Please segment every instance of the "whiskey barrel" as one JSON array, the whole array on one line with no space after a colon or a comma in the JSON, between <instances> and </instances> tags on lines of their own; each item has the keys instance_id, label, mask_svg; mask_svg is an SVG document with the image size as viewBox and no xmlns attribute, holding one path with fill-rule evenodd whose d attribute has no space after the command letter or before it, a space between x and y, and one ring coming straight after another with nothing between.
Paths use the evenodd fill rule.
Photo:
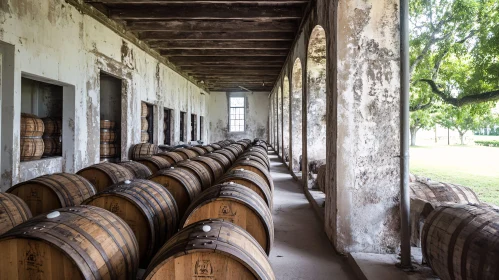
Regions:
<instances>
[{"instance_id":1,"label":"whiskey barrel","mask_svg":"<svg viewBox=\"0 0 499 280\"><path fill-rule=\"evenodd\" d=\"M235 162L236 158L236 157L233 153L228 150L224 148L219 150L218 150L212 153L217 153L222 155L226 157L230 162L231 165Z\"/></svg>"},{"instance_id":2,"label":"whiskey barrel","mask_svg":"<svg viewBox=\"0 0 499 280\"><path fill-rule=\"evenodd\" d=\"M12 228L26 221L32 217L31 212L25 202L20 198L13 194L0 192L0 236Z\"/></svg>"},{"instance_id":3,"label":"whiskey barrel","mask_svg":"<svg viewBox=\"0 0 499 280\"><path fill-rule=\"evenodd\" d=\"M212 176L214 180L212 184L222 176L224 172L224 168L223 167L219 162L212 158L203 156L199 156L199 157L194 158L191 160L198 162L199 162L204 165L207 169L211 171Z\"/></svg>"},{"instance_id":4,"label":"whiskey barrel","mask_svg":"<svg viewBox=\"0 0 499 280\"><path fill-rule=\"evenodd\" d=\"M266 168L267 166L266 162L259 157L254 156L250 155L241 155L241 156L236 162L239 160L243 160L254 161L260 164Z\"/></svg>"},{"instance_id":5,"label":"whiskey barrel","mask_svg":"<svg viewBox=\"0 0 499 280\"><path fill-rule=\"evenodd\" d=\"M35 138L31 138L24 137L20 138L20 160L23 161L37 160L41 158L44 152L44 142L42 138L41 137Z\"/></svg>"},{"instance_id":6,"label":"whiskey barrel","mask_svg":"<svg viewBox=\"0 0 499 280\"><path fill-rule=\"evenodd\" d=\"M221 219L235 224L244 229L255 238L268 255L271 249L274 238L274 229L272 215L266 204L260 196L250 189L241 185L227 183L214 186L202 192L188 208L184 217L180 223L181 228L205 219Z\"/></svg>"},{"instance_id":7,"label":"whiskey barrel","mask_svg":"<svg viewBox=\"0 0 499 280\"><path fill-rule=\"evenodd\" d=\"M44 156L58 156L62 155L62 142L60 141L60 137L44 137L42 138L44 145L43 157Z\"/></svg>"},{"instance_id":8,"label":"whiskey barrel","mask_svg":"<svg viewBox=\"0 0 499 280\"><path fill-rule=\"evenodd\" d=\"M129 226L121 219L109 211L93 206L77 206L59 209L46 215L40 215L12 229L0 237L0 250L2 254L0 261L0 279L126 279L130 280L134 279L138 268L138 247L137 242Z\"/></svg>"},{"instance_id":9,"label":"whiskey barrel","mask_svg":"<svg viewBox=\"0 0 499 280\"><path fill-rule=\"evenodd\" d=\"M114 121L108 120L100 120L100 129L108 129L112 130L115 129L116 123Z\"/></svg>"},{"instance_id":10,"label":"whiskey barrel","mask_svg":"<svg viewBox=\"0 0 499 280\"><path fill-rule=\"evenodd\" d=\"M156 144L144 143L140 143L142 144L137 144L133 146L131 156L131 158L135 160L136 159L153 155L157 154L159 150L158 146Z\"/></svg>"},{"instance_id":11,"label":"whiskey barrel","mask_svg":"<svg viewBox=\"0 0 499 280\"><path fill-rule=\"evenodd\" d=\"M442 279L497 279L499 272L499 211L489 207L474 205L450 205L438 207L430 213L422 231L422 252L424 258L438 276Z\"/></svg>"},{"instance_id":12,"label":"whiskey barrel","mask_svg":"<svg viewBox=\"0 0 499 280\"><path fill-rule=\"evenodd\" d=\"M103 158L113 158L117 156L117 145L114 143L100 143L100 157Z\"/></svg>"},{"instance_id":13,"label":"whiskey barrel","mask_svg":"<svg viewBox=\"0 0 499 280\"><path fill-rule=\"evenodd\" d=\"M184 160L193 158L198 156L200 155L196 152L192 150L185 148L177 148L179 149L175 149L174 152L179 153L177 154L181 155Z\"/></svg>"},{"instance_id":14,"label":"whiskey barrel","mask_svg":"<svg viewBox=\"0 0 499 280\"><path fill-rule=\"evenodd\" d=\"M250 149L242 154L241 157L254 156L259 158L264 162L267 167L268 170L270 170L270 164L268 156L264 155L259 152L252 150L252 148L250 148Z\"/></svg>"},{"instance_id":15,"label":"whiskey barrel","mask_svg":"<svg viewBox=\"0 0 499 280\"><path fill-rule=\"evenodd\" d=\"M147 118L143 117L141 117L141 131L147 131L149 127L149 122L148 124Z\"/></svg>"},{"instance_id":16,"label":"whiskey barrel","mask_svg":"<svg viewBox=\"0 0 499 280\"><path fill-rule=\"evenodd\" d=\"M205 146L201 146L202 149L205 150L205 154L208 153L213 152L215 149L213 147L206 145Z\"/></svg>"},{"instance_id":17,"label":"whiskey barrel","mask_svg":"<svg viewBox=\"0 0 499 280\"><path fill-rule=\"evenodd\" d=\"M130 181L126 181L116 184L84 201L83 204L96 206L107 210L115 214L124 220L131 228L138 242L140 266L145 268L150 260L161 246L177 231L178 225L178 211L176 203L172 195L162 186L150 180L137 179Z\"/></svg>"},{"instance_id":18,"label":"whiskey barrel","mask_svg":"<svg viewBox=\"0 0 499 280\"><path fill-rule=\"evenodd\" d=\"M106 129L101 129L100 132L100 142L102 143L106 142L111 143L115 142L117 139L117 135L114 130Z\"/></svg>"},{"instance_id":19,"label":"whiskey barrel","mask_svg":"<svg viewBox=\"0 0 499 280\"><path fill-rule=\"evenodd\" d=\"M145 179L149 178L152 174L151 170L145 165L141 163L134 161L125 161L121 162L118 162L117 164L129 170L134 176L134 178L139 179Z\"/></svg>"},{"instance_id":20,"label":"whiskey barrel","mask_svg":"<svg viewBox=\"0 0 499 280\"><path fill-rule=\"evenodd\" d=\"M200 183L201 181L201 186L202 190L206 189L210 187L214 181L214 179L210 168L205 167L204 165L199 162L191 160L186 160L177 164L177 168L180 169L184 169L190 172L199 179Z\"/></svg>"},{"instance_id":21,"label":"whiskey barrel","mask_svg":"<svg viewBox=\"0 0 499 280\"><path fill-rule=\"evenodd\" d=\"M203 156L211 158L215 160L221 164L225 172L232 164L229 159L225 156L221 154L213 152L213 153L206 154Z\"/></svg>"},{"instance_id":22,"label":"whiskey barrel","mask_svg":"<svg viewBox=\"0 0 499 280\"><path fill-rule=\"evenodd\" d=\"M238 158L241 153L240 154L239 149L236 148L230 145L226 147L222 150L226 150L232 153L234 157L233 163L237 158Z\"/></svg>"},{"instance_id":23,"label":"whiskey barrel","mask_svg":"<svg viewBox=\"0 0 499 280\"><path fill-rule=\"evenodd\" d=\"M261 153L261 154L267 158L268 158L268 154L267 150L263 148L260 146L253 146L249 148L248 151L252 151Z\"/></svg>"},{"instance_id":24,"label":"whiskey barrel","mask_svg":"<svg viewBox=\"0 0 499 280\"><path fill-rule=\"evenodd\" d=\"M160 153L154 154L167 160L170 164L170 165L174 165L184 160L184 159L180 153L174 152L162 152Z\"/></svg>"},{"instance_id":25,"label":"whiskey barrel","mask_svg":"<svg viewBox=\"0 0 499 280\"><path fill-rule=\"evenodd\" d=\"M90 182L84 178L75 174L67 173L53 173L55 174L41 176L16 185L6 191L15 195L25 201L31 212L35 216L58 208L81 205L82 201L95 194L96 190Z\"/></svg>"},{"instance_id":26,"label":"whiskey barrel","mask_svg":"<svg viewBox=\"0 0 499 280\"><path fill-rule=\"evenodd\" d=\"M40 137L43 135L44 131L44 124L42 120L37 116L32 114L22 113L21 114L21 123L20 136L21 138L26 137Z\"/></svg>"},{"instance_id":27,"label":"whiskey barrel","mask_svg":"<svg viewBox=\"0 0 499 280\"><path fill-rule=\"evenodd\" d=\"M130 180L134 179L134 175L126 168L120 165L113 163L105 162L100 163L92 165L77 172L77 174L85 178L93 184L97 192L102 191L112 185L126 180Z\"/></svg>"},{"instance_id":28,"label":"whiskey barrel","mask_svg":"<svg viewBox=\"0 0 499 280\"><path fill-rule=\"evenodd\" d=\"M150 177L150 181L151 180L160 184L168 190L172 194L176 201L179 212L179 217L183 216L189 204L193 201L195 197L201 193L201 183L197 177L190 172L186 170L172 167L173 168L158 171L157 173Z\"/></svg>"},{"instance_id":29,"label":"whiskey barrel","mask_svg":"<svg viewBox=\"0 0 499 280\"><path fill-rule=\"evenodd\" d=\"M200 147L196 146L192 146L194 147L189 147L188 149L193 151L197 153L199 157L200 156L203 155L207 152L205 150Z\"/></svg>"},{"instance_id":30,"label":"whiskey barrel","mask_svg":"<svg viewBox=\"0 0 499 280\"><path fill-rule=\"evenodd\" d=\"M44 131L43 136L47 137L54 136L60 136L62 133L62 119L60 118L44 117L46 118L42 118L42 120L44 124Z\"/></svg>"},{"instance_id":31,"label":"whiskey barrel","mask_svg":"<svg viewBox=\"0 0 499 280\"><path fill-rule=\"evenodd\" d=\"M231 147L237 150L238 154L239 155L243 153L245 149L244 145L240 145L242 144L235 142L237 143L234 143L228 146Z\"/></svg>"},{"instance_id":32,"label":"whiskey barrel","mask_svg":"<svg viewBox=\"0 0 499 280\"><path fill-rule=\"evenodd\" d=\"M180 231L165 244L154 257L144 275L144 280L157 280L161 279L176 280L185 279L250 280L275 280L274 273L265 253L254 238L239 226L220 220L204 220L188 226Z\"/></svg>"},{"instance_id":33,"label":"whiskey barrel","mask_svg":"<svg viewBox=\"0 0 499 280\"><path fill-rule=\"evenodd\" d=\"M476 204L480 204L480 200L473 190L467 187L462 186L453 184L431 181L421 182L423 181L416 181L409 184L411 191L411 197L418 198L425 200L429 202L450 202L464 204L472 203Z\"/></svg>"},{"instance_id":34,"label":"whiskey barrel","mask_svg":"<svg viewBox=\"0 0 499 280\"><path fill-rule=\"evenodd\" d=\"M162 169L169 168L171 165L167 160L162 157L158 156L147 156L149 157L145 157L137 159L136 160L136 161L143 164L149 168L149 169L153 174Z\"/></svg>"},{"instance_id":35,"label":"whiskey barrel","mask_svg":"<svg viewBox=\"0 0 499 280\"><path fill-rule=\"evenodd\" d=\"M251 171L237 169L229 171L222 176L217 183L219 184L229 182L231 182L245 186L253 190L266 202L270 209L272 209L272 203L273 205L272 196L272 191L266 181L257 174Z\"/></svg>"},{"instance_id":36,"label":"whiskey barrel","mask_svg":"<svg viewBox=\"0 0 499 280\"><path fill-rule=\"evenodd\" d=\"M147 117L149 114L150 113L147 105L145 102L141 102L141 117Z\"/></svg>"},{"instance_id":37,"label":"whiskey barrel","mask_svg":"<svg viewBox=\"0 0 499 280\"><path fill-rule=\"evenodd\" d=\"M245 141L240 140L235 143L237 144L241 144L239 145L243 146L243 150L247 149L250 145L251 144Z\"/></svg>"},{"instance_id":38,"label":"whiskey barrel","mask_svg":"<svg viewBox=\"0 0 499 280\"><path fill-rule=\"evenodd\" d=\"M149 134L147 131L141 131L141 143L148 143L150 139Z\"/></svg>"},{"instance_id":39,"label":"whiskey barrel","mask_svg":"<svg viewBox=\"0 0 499 280\"><path fill-rule=\"evenodd\" d=\"M272 178L265 166L260 163L256 161L251 160L247 160L244 158L240 158L242 159L237 160L230 170L242 169L254 172L255 173L265 180L265 181L272 191L273 193L274 187L274 186Z\"/></svg>"},{"instance_id":40,"label":"whiskey barrel","mask_svg":"<svg viewBox=\"0 0 499 280\"><path fill-rule=\"evenodd\" d=\"M219 144L213 143L208 145L214 149L214 150L218 150L222 148Z\"/></svg>"}]
</instances>

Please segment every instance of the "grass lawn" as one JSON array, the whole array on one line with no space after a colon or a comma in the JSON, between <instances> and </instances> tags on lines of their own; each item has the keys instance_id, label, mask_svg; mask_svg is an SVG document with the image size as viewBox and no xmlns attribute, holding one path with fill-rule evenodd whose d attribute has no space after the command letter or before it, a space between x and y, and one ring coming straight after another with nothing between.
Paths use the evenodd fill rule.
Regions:
<instances>
[{"instance_id":1,"label":"grass lawn","mask_svg":"<svg viewBox=\"0 0 499 280\"><path fill-rule=\"evenodd\" d=\"M435 181L439 181L458 184L472 188L477 194L482 201L499 205L499 147L463 146L423 146L421 147L411 147L410 152L410 171L414 174L430 178Z\"/></svg>"}]
</instances>

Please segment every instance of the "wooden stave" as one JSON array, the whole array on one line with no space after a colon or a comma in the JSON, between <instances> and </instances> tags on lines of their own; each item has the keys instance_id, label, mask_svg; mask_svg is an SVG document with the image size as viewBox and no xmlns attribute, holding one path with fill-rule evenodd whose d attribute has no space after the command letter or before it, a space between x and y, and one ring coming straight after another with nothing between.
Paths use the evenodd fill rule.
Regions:
<instances>
[{"instance_id":1,"label":"wooden stave","mask_svg":"<svg viewBox=\"0 0 499 280\"><path fill-rule=\"evenodd\" d=\"M62 155L62 142L60 141L60 137L43 137L42 139L44 143L44 149L43 156L58 156Z\"/></svg>"},{"instance_id":2,"label":"wooden stave","mask_svg":"<svg viewBox=\"0 0 499 280\"><path fill-rule=\"evenodd\" d=\"M116 122L109 120L100 120L100 129L105 129L114 130L116 127Z\"/></svg>"},{"instance_id":3,"label":"wooden stave","mask_svg":"<svg viewBox=\"0 0 499 280\"><path fill-rule=\"evenodd\" d=\"M420 181L410 182L409 184L412 198L418 198L430 202L439 202L468 203L479 204L482 203L474 191L467 187L454 184L445 183L433 181L428 181L424 182Z\"/></svg>"},{"instance_id":4,"label":"wooden stave","mask_svg":"<svg viewBox=\"0 0 499 280\"><path fill-rule=\"evenodd\" d=\"M39 215L20 225L12 229L0 237L0 242L6 240L19 237L23 239L39 240L52 245L62 251L64 255L70 259L80 270L82 279L101 279L104 277L98 273L100 269L107 268L107 274L111 275L111 279L123 279L134 280L138 267L138 246L132 231L128 225L121 219L112 213L99 207L84 205L79 206L62 208L56 210L61 214L57 219L50 219L43 215ZM88 247L82 250L79 241L84 239L87 240L92 236L77 224L72 222L85 219L89 221L94 225L100 226L103 233L107 233L109 237L103 239L108 240L113 240L119 249L111 258L108 256L102 256L106 252L97 239L89 240L87 244L94 246L92 254L88 254ZM114 259L116 264L125 264L124 274L116 275L115 269L108 269L113 265L107 262L98 269L95 263L89 263L93 260L93 256L100 256L110 262ZM79 235L78 241L74 238L70 234L69 228ZM117 233L113 235L113 231Z\"/></svg>"},{"instance_id":5,"label":"wooden stave","mask_svg":"<svg viewBox=\"0 0 499 280\"><path fill-rule=\"evenodd\" d=\"M172 236L177 232L178 228L179 217L178 208L174 198L168 190L159 184L150 180L140 179L134 179L128 184L125 182L118 183L99 193L85 200L83 204L92 206L92 202L102 197L113 196L118 196L123 198L135 205L149 221L151 235L149 240L153 241L148 251L146 259L139 262L143 265L147 264L151 259L159 248ZM157 193L153 195L149 192L151 189ZM150 202L156 202L155 206ZM144 194L150 195L146 198Z\"/></svg>"},{"instance_id":6,"label":"wooden stave","mask_svg":"<svg viewBox=\"0 0 499 280\"><path fill-rule=\"evenodd\" d=\"M230 167L232 164L228 158L222 154L218 153L208 153L210 154L206 154L205 157L208 157L213 159L220 163L221 166L223 167L224 171L227 171Z\"/></svg>"},{"instance_id":7,"label":"wooden stave","mask_svg":"<svg viewBox=\"0 0 499 280\"><path fill-rule=\"evenodd\" d=\"M198 156L200 155L196 152L192 150L185 148L179 148L174 150L174 152L176 152L180 154L183 158L185 160L193 158Z\"/></svg>"},{"instance_id":8,"label":"wooden stave","mask_svg":"<svg viewBox=\"0 0 499 280\"><path fill-rule=\"evenodd\" d=\"M212 147L208 145L203 145L205 146L200 146L200 148L202 148L205 152L205 154L208 153L215 151L216 150Z\"/></svg>"},{"instance_id":9,"label":"wooden stave","mask_svg":"<svg viewBox=\"0 0 499 280\"><path fill-rule=\"evenodd\" d=\"M147 131L149 129L149 125L148 121L146 117L141 117L141 131Z\"/></svg>"},{"instance_id":10,"label":"wooden stave","mask_svg":"<svg viewBox=\"0 0 499 280\"><path fill-rule=\"evenodd\" d=\"M116 144L114 143L105 143L101 142L100 145L100 157L103 158L112 158L116 157L118 153L118 149Z\"/></svg>"},{"instance_id":11,"label":"wooden stave","mask_svg":"<svg viewBox=\"0 0 499 280\"><path fill-rule=\"evenodd\" d=\"M263 177L258 174L257 172L258 175L264 179L269 186L271 190L272 194L274 191L274 187L273 180L270 173L263 164L260 163L256 161L251 160L247 160L243 158L242 158L238 160L234 163L234 164L229 171L234 169L243 168L245 168L241 166L249 166L257 169L262 173Z\"/></svg>"},{"instance_id":12,"label":"wooden stave","mask_svg":"<svg viewBox=\"0 0 499 280\"><path fill-rule=\"evenodd\" d=\"M224 168L221 163L214 159L209 157L204 156L201 156L194 158L191 160L201 162L205 164L211 169L211 172L214 179L213 183L217 180L222 176L224 172Z\"/></svg>"},{"instance_id":13,"label":"wooden stave","mask_svg":"<svg viewBox=\"0 0 499 280\"><path fill-rule=\"evenodd\" d=\"M152 174L151 170L146 166L144 164L134 161L129 160L131 161L124 161L116 163L117 164L126 168L134 175L134 178L139 179L145 179L149 178Z\"/></svg>"},{"instance_id":14,"label":"wooden stave","mask_svg":"<svg viewBox=\"0 0 499 280\"><path fill-rule=\"evenodd\" d=\"M216 143L213 143L208 145L211 146L214 150L218 150L222 148L222 146Z\"/></svg>"},{"instance_id":15,"label":"wooden stave","mask_svg":"<svg viewBox=\"0 0 499 280\"><path fill-rule=\"evenodd\" d=\"M155 156L159 156L164 158L165 159L172 165L174 165L184 160L184 158L179 154L181 153L171 152L161 152L156 154L155 155Z\"/></svg>"},{"instance_id":16,"label":"wooden stave","mask_svg":"<svg viewBox=\"0 0 499 280\"><path fill-rule=\"evenodd\" d=\"M149 114L150 113L147 105L145 102L141 102L141 117L147 117Z\"/></svg>"},{"instance_id":17,"label":"wooden stave","mask_svg":"<svg viewBox=\"0 0 499 280\"><path fill-rule=\"evenodd\" d=\"M39 160L43 156L44 148L45 150L43 138L39 137L35 137L31 138L25 137L21 137L20 140L20 160L23 161Z\"/></svg>"},{"instance_id":18,"label":"wooden stave","mask_svg":"<svg viewBox=\"0 0 499 280\"><path fill-rule=\"evenodd\" d=\"M189 149L196 152L199 155L197 156L201 156L205 154L206 153L205 149L202 148L197 146L193 146L188 148Z\"/></svg>"},{"instance_id":19,"label":"wooden stave","mask_svg":"<svg viewBox=\"0 0 499 280\"><path fill-rule=\"evenodd\" d=\"M108 129L101 129L100 132L100 142L103 143L114 143L117 139L117 134L114 130Z\"/></svg>"},{"instance_id":20,"label":"wooden stave","mask_svg":"<svg viewBox=\"0 0 499 280\"><path fill-rule=\"evenodd\" d=\"M190 172L195 176L198 178L201 183L201 187L203 191L204 190L210 187L214 181L214 179L211 172L211 169L206 168L204 165L199 162L191 160L186 160L177 164L176 168L181 168L186 170Z\"/></svg>"},{"instance_id":21,"label":"wooden stave","mask_svg":"<svg viewBox=\"0 0 499 280\"><path fill-rule=\"evenodd\" d=\"M85 168L78 171L77 174L87 179L91 183L93 184L97 192L99 192L114 184L127 180L135 179L133 173L126 168L120 165L114 163L106 162L100 162L102 163L95 164ZM94 169L105 174L110 181L110 185L98 185L92 178L88 178L80 174L93 169ZM109 172L114 169L117 173L117 174Z\"/></svg>"},{"instance_id":22,"label":"wooden stave","mask_svg":"<svg viewBox=\"0 0 499 280\"><path fill-rule=\"evenodd\" d=\"M253 156L258 157L264 162L268 169L269 171L270 169L270 164L268 156L266 156L256 151L252 151L248 150L246 152L241 155L241 157Z\"/></svg>"},{"instance_id":23,"label":"wooden stave","mask_svg":"<svg viewBox=\"0 0 499 280\"><path fill-rule=\"evenodd\" d=\"M268 150L261 146L257 146L259 145L256 146L252 146L247 150L252 151L260 152L263 155L267 157L268 157Z\"/></svg>"},{"instance_id":24,"label":"wooden stave","mask_svg":"<svg viewBox=\"0 0 499 280\"><path fill-rule=\"evenodd\" d=\"M159 147L155 144L145 143L135 144L131 151L131 158L134 160L143 157L154 155L158 153L159 151Z\"/></svg>"},{"instance_id":25,"label":"wooden stave","mask_svg":"<svg viewBox=\"0 0 499 280\"><path fill-rule=\"evenodd\" d=\"M60 136L62 133L62 118L58 118L47 117L43 118L42 119L44 125L44 131L43 136L45 137Z\"/></svg>"},{"instance_id":26,"label":"wooden stave","mask_svg":"<svg viewBox=\"0 0 499 280\"><path fill-rule=\"evenodd\" d=\"M12 228L28 220L32 217L32 213L26 203L20 198L13 194L5 192L0 192L0 236Z\"/></svg>"},{"instance_id":27,"label":"wooden stave","mask_svg":"<svg viewBox=\"0 0 499 280\"><path fill-rule=\"evenodd\" d=\"M153 155L153 156L144 157L142 158L136 159L136 161L142 164L143 164L149 168L152 174L153 174L162 169L165 169L171 167L171 165L169 161L162 157Z\"/></svg>"},{"instance_id":28,"label":"wooden stave","mask_svg":"<svg viewBox=\"0 0 499 280\"><path fill-rule=\"evenodd\" d=\"M240 160L247 160L254 161L262 165L263 166L269 171L269 170L265 161L260 158L261 157L250 155L241 155L236 162Z\"/></svg>"},{"instance_id":29,"label":"wooden stave","mask_svg":"<svg viewBox=\"0 0 499 280\"><path fill-rule=\"evenodd\" d=\"M218 150L212 153L216 153L221 154L224 156L229 160L231 165L235 162L236 158L236 157L233 153L228 150L224 148L219 150Z\"/></svg>"},{"instance_id":30,"label":"wooden stave","mask_svg":"<svg viewBox=\"0 0 499 280\"><path fill-rule=\"evenodd\" d=\"M272 268L264 251L257 243L255 239L239 226L217 219L208 219L188 226L180 231L161 248L151 262L144 275L144 280L149 280L160 266L173 258L194 252L212 252L230 256L243 264L246 268L252 272L255 279L270 280L276 280ZM225 232L233 233L232 236L242 236L252 245L246 245L252 248L255 252L251 254L239 244L230 241L231 234ZM210 231L206 232L201 228L205 225L210 225ZM198 244L197 247L192 245Z\"/></svg>"},{"instance_id":31,"label":"wooden stave","mask_svg":"<svg viewBox=\"0 0 499 280\"><path fill-rule=\"evenodd\" d=\"M20 138L27 137L42 137L45 129L43 121L37 116L33 114L21 113Z\"/></svg>"},{"instance_id":32,"label":"wooden stave","mask_svg":"<svg viewBox=\"0 0 499 280\"><path fill-rule=\"evenodd\" d=\"M241 153L240 153L238 148L233 147L233 146L230 145L224 148L224 150L230 151L234 156L234 160L233 162L238 158Z\"/></svg>"},{"instance_id":33,"label":"wooden stave","mask_svg":"<svg viewBox=\"0 0 499 280\"><path fill-rule=\"evenodd\" d=\"M421 239L423 258L438 276L442 279L496 279L499 272L499 252L499 211L490 207L482 205L455 204L449 203L437 207L429 214L422 230ZM429 237L434 235L438 236L432 241ZM493 238L487 238L487 234ZM486 272L490 273L484 276Z\"/></svg>"},{"instance_id":34,"label":"wooden stave","mask_svg":"<svg viewBox=\"0 0 499 280\"><path fill-rule=\"evenodd\" d=\"M45 187L53 192L58 199L60 205L49 208L45 208L39 212L30 208L31 213L35 216L55 209L80 205L84 200L96 194L96 189L88 180L83 177L76 174L68 173L53 173L55 174L45 175L20 183L13 186L6 191L19 197L18 193L19 189L29 185L34 185L36 188ZM27 205L31 204L26 200Z\"/></svg>"},{"instance_id":35,"label":"wooden stave","mask_svg":"<svg viewBox=\"0 0 499 280\"><path fill-rule=\"evenodd\" d=\"M269 185L265 182L265 180L255 173L251 171L241 170L231 170L224 174L217 182L217 184L220 184L228 182L229 183L234 180L240 180L248 182L248 181L257 186L261 191L263 195L262 200L263 198L266 203L272 211L273 205L273 195L272 190Z\"/></svg>"},{"instance_id":36,"label":"wooden stave","mask_svg":"<svg viewBox=\"0 0 499 280\"><path fill-rule=\"evenodd\" d=\"M225 199L231 201L235 201L245 205L253 210L261 220L262 224L266 226L267 242L267 247L262 249L264 250L268 256L273 245L274 239L274 225L271 212L264 200L255 192L244 185L224 183L213 186L207 190L203 191L189 206L179 224L179 229L184 228L186 223L190 216L195 211L204 205L216 200ZM224 219L220 217L209 217L212 219Z\"/></svg>"},{"instance_id":37,"label":"wooden stave","mask_svg":"<svg viewBox=\"0 0 499 280\"><path fill-rule=\"evenodd\" d=\"M245 150L250 146L250 145L251 144L245 141L240 140L238 141L234 144L238 144L242 146L244 151Z\"/></svg>"},{"instance_id":38,"label":"wooden stave","mask_svg":"<svg viewBox=\"0 0 499 280\"><path fill-rule=\"evenodd\" d=\"M147 131L141 131L141 143L148 143L150 139L149 134Z\"/></svg>"}]
</instances>

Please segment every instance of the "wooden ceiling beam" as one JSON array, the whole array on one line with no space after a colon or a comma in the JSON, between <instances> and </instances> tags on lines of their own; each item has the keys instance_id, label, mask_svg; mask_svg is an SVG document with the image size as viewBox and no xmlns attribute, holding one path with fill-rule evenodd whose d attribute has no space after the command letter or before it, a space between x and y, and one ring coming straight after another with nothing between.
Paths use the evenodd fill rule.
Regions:
<instances>
[{"instance_id":1,"label":"wooden ceiling beam","mask_svg":"<svg viewBox=\"0 0 499 280\"><path fill-rule=\"evenodd\" d=\"M243 50L233 49L222 50L210 49L205 50L199 49L190 50L182 49L173 49L171 50L161 50L160 54L164 56L174 57L181 56L287 56L288 51L284 50L259 50L241 49Z\"/></svg>"},{"instance_id":2,"label":"wooden ceiling beam","mask_svg":"<svg viewBox=\"0 0 499 280\"><path fill-rule=\"evenodd\" d=\"M156 49L160 50L169 49L217 49L221 50L226 49L245 49L268 50L288 50L291 46L291 42L281 41L205 41L190 40L186 41L169 41L153 42L149 43L150 47Z\"/></svg>"},{"instance_id":3,"label":"wooden ceiling beam","mask_svg":"<svg viewBox=\"0 0 499 280\"><path fill-rule=\"evenodd\" d=\"M241 20L173 20L151 21L127 21L127 28L134 32L149 31L186 31L197 32L210 31L229 32L233 31L242 32L294 32L298 29L298 24L296 20L283 20L278 20L267 21Z\"/></svg>"},{"instance_id":4,"label":"wooden ceiling beam","mask_svg":"<svg viewBox=\"0 0 499 280\"><path fill-rule=\"evenodd\" d=\"M153 5L139 4L141 5L120 5L112 7L108 6L109 16L114 19L125 20L150 20L173 19L300 19L303 14L303 5L285 6L265 6L252 4L250 5L210 4L199 4L187 5L183 4Z\"/></svg>"},{"instance_id":5,"label":"wooden ceiling beam","mask_svg":"<svg viewBox=\"0 0 499 280\"><path fill-rule=\"evenodd\" d=\"M245 4L249 3L254 4L273 4L277 5L297 4L301 4L308 3L309 0L83 0L87 3L92 4L96 3L115 4L241 4L239 3Z\"/></svg>"},{"instance_id":6,"label":"wooden ceiling beam","mask_svg":"<svg viewBox=\"0 0 499 280\"><path fill-rule=\"evenodd\" d=\"M214 30L210 32L200 32L156 31L139 32L139 39L147 42L179 40L183 41L188 40L229 40L234 41L238 40L245 41L293 41L294 37L294 32L245 32L241 33L236 31L232 32L217 32Z\"/></svg>"},{"instance_id":7,"label":"wooden ceiling beam","mask_svg":"<svg viewBox=\"0 0 499 280\"><path fill-rule=\"evenodd\" d=\"M188 57L171 57L169 60L174 63L181 62L237 62L241 63L250 62L278 62L283 63L287 56L277 57L250 56L236 57L230 56L226 57L214 56L190 56Z\"/></svg>"},{"instance_id":8,"label":"wooden ceiling beam","mask_svg":"<svg viewBox=\"0 0 499 280\"><path fill-rule=\"evenodd\" d=\"M198 72L208 72L229 73L233 73L238 71L242 73L245 72L252 72L256 71L265 72L279 73L281 69L281 66L277 66L269 65L259 66L243 65L235 67L225 67L215 65L206 67L192 66L187 66L181 67L182 71L187 73Z\"/></svg>"}]
</instances>

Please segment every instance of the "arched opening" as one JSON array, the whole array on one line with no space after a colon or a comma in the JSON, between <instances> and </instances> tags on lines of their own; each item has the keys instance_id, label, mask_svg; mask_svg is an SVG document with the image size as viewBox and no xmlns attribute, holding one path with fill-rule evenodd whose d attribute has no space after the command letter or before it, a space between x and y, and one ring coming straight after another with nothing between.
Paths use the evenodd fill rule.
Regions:
<instances>
[{"instance_id":1,"label":"arched opening","mask_svg":"<svg viewBox=\"0 0 499 280\"><path fill-rule=\"evenodd\" d=\"M279 87L277 93L277 121L277 131L278 155L282 156L282 108L282 92L281 87Z\"/></svg>"},{"instance_id":2,"label":"arched opening","mask_svg":"<svg viewBox=\"0 0 499 280\"><path fill-rule=\"evenodd\" d=\"M297 58L293 66L292 74L291 78L292 80L291 103L291 121L290 125L291 129L291 143L292 155L291 164L292 170L295 174L299 174L302 170L301 162L302 152L302 84L303 80L302 73L302 67L301 62L299 58Z\"/></svg>"},{"instance_id":3,"label":"arched opening","mask_svg":"<svg viewBox=\"0 0 499 280\"><path fill-rule=\"evenodd\" d=\"M285 162L289 162L290 137L289 126L289 116L290 104L289 106L290 99L289 84L289 80L287 76L284 77L283 86L283 159Z\"/></svg>"},{"instance_id":4,"label":"arched opening","mask_svg":"<svg viewBox=\"0 0 499 280\"><path fill-rule=\"evenodd\" d=\"M317 184L317 174L326 161L326 58L326 34L324 29L320 26L316 26L312 32L309 43L307 58L307 91L308 95L307 104L307 162L308 184L308 188L323 188Z\"/></svg>"}]
</instances>

